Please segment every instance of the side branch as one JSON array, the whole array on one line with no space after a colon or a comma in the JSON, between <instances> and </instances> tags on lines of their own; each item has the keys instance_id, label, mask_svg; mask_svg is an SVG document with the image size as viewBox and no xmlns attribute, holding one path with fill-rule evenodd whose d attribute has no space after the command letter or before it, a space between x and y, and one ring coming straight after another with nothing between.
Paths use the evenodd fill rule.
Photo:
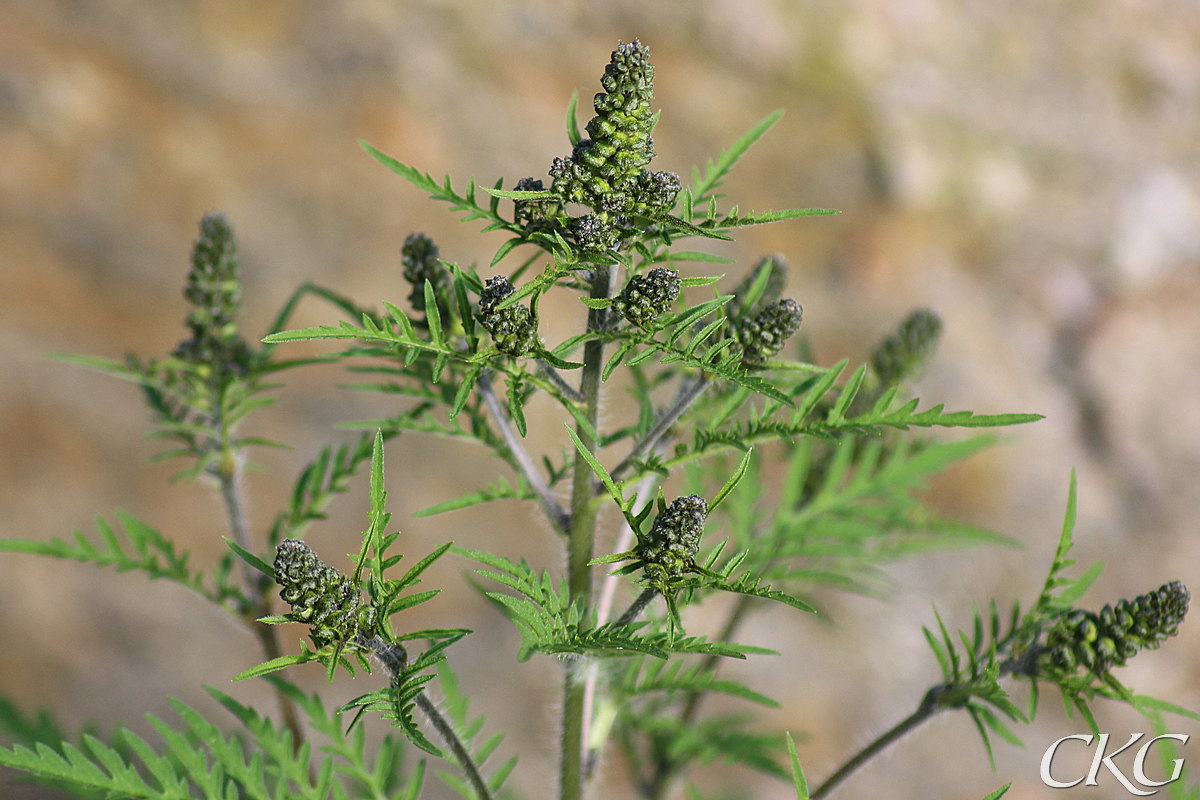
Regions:
<instances>
[{"instance_id":1,"label":"side branch","mask_svg":"<svg viewBox=\"0 0 1200 800\"><path fill-rule=\"evenodd\" d=\"M247 600L251 606L243 610L245 622L258 640L264 654L268 660L278 658L283 652L275 627L256 622L257 617L270 614L270 601L266 583L246 561L240 559ZM215 472L234 541L247 552L252 552L248 531L248 525L240 487L241 462L236 455L229 453ZM295 702L280 690L275 690L285 728L291 733L294 751L298 753L305 743L306 737Z\"/></svg>"},{"instance_id":2,"label":"side branch","mask_svg":"<svg viewBox=\"0 0 1200 800\"><path fill-rule=\"evenodd\" d=\"M569 384L555 368L544 359L538 359L537 362L540 370L563 395L570 400L579 403L584 402L584 398L581 392L577 389Z\"/></svg>"},{"instance_id":3,"label":"side branch","mask_svg":"<svg viewBox=\"0 0 1200 800\"><path fill-rule=\"evenodd\" d=\"M536 495L539 505L547 518L559 533L565 535L569 532L570 518L566 510L560 505L518 437L492 388L490 373L484 371L476 384L500 432L503 439L519 470Z\"/></svg>"},{"instance_id":4,"label":"side branch","mask_svg":"<svg viewBox=\"0 0 1200 800\"><path fill-rule=\"evenodd\" d=\"M478 768L469 752L450 724L423 690L416 697L416 704L420 707L446 744L463 770L480 800L492 800L492 795ZM371 650L388 672L393 682L397 682L407 665L407 652L401 644L391 644L378 636L367 637L359 636L357 640L359 644Z\"/></svg>"},{"instance_id":5,"label":"side branch","mask_svg":"<svg viewBox=\"0 0 1200 800\"><path fill-rule=\"evenodd\" d=\"M676 397L670 406L661 412L647 433L634 447L631 451L610 473L616 480L639 459L656 446L665 434L710 384L705 374L701 372L695 376L688 378L681 384Z\"/></svg>"},{"instance_id":6,"label":"side branch","mask_svg":"<svg viewBox=\"0 0 1200 800\"><path fill-rule=\"evenodd\" d=\"M616 622L615 625L620 626L624 626L632 624L653 599L659 590L649 587L644 589Z\"/></svg>"},{"instance_id":7,"label":"side branch","mask_svg":"<svg viewBox=\"0 0 1200 800\"><path fill-rule=\"evenodd\" d=\"M940 697L946 687L940 685L929 690L915 711L875 739L852 757L811 793L811 800L820 800L824 797L861 766L895 742L946 707L940 703Z\"/></svg>"}]
</instances>

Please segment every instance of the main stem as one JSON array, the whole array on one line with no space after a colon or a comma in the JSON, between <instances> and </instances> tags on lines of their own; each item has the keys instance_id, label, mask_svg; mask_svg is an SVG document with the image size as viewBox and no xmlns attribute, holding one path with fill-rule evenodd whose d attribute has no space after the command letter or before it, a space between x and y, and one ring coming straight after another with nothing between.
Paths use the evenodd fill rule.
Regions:
<instances>
[{"instance_id":1,"label":"main stem","mask_svg":"<svg viewBox=\"0 0 1200 800\"><path fill-rule=\"evenodd\" d=\"M585 618L591 606L592 570L588 565L593 556L597 507L594 501L594 475L587 461L577 452L574 465L568 545L568 588L571 601L583 603ZM564 677L560 777L560 800L582 800L584 781L584 748L586 681L574 663L568 662ZM597 445L592 435L597 427L604 345L599 339L585 343L580 390L584 404L584 418L588 424L577 426L577 435L585 450L594 455ZM611 298L615 272L610 266L596 266L592 275L591 298L602 299ZM588 316L588 332L604 330L607 320L607 309L590 309Z\"/></svg>"}]
</instances>

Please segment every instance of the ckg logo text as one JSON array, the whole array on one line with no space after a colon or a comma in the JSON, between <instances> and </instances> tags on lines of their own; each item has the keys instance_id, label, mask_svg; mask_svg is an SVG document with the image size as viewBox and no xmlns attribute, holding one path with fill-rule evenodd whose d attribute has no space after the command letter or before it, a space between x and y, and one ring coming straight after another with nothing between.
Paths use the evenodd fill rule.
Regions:
<instances>
[{"instance_id":1,"label":"ckg logo text","mask_svg":"<svg viewBox=\"0 0 1200 800\"><path fill-rule=\"evenodd\" d=\"M1153 745L1161 739L1170 739L1185 745L1190 737L1185 734L1163 734L1146 741L1136 752L1132 765L1133 782L1112 759L1132 746L1144 737L1144 733L1133 733L1127 743L1106 755L1110 734L1102 733L1097 736L1081 734L1065 736L1052 743L1044 753L1040 767L1040 778L1045 785L1054 788L1067 789L1081 784L1085 786L1097 786L1101 766L1106 767L1119 782L1133 795L1144 796L1157 794L1158 788L1177 780L1180 776L1184 762L1183 758L1172 759L1173 768L1170 777L1160 781L1150 779L1145 772L1146 760ZM1071 740L1078 740L1086 746L1092 746L1093 739L1097 739L1096 751L1087 774L1073 780L1058 780L1050 774L1053 760L1061 745Z\"/></svg>"}]
</instances>

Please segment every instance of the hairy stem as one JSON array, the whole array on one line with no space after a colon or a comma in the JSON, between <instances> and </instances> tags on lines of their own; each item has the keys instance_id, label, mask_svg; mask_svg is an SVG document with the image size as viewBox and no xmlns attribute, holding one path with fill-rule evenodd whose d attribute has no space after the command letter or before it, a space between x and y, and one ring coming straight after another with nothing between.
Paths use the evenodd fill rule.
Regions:
<instances>
[{"instance_id":1,"label":"hairy stem","mask_svg":"<svg viewBox=\"0 0 1200 800\"><path fill-rule=\"evenodd\" d=\"M246 552L253 552L249 539L248 526L240 489L241 461L227 448L222 458L222 463L216 471L221 495L224 502L233 541ZM263 595L264 591L257 578L255 570L245 561L239 558L246 597L253 603Z\"/></svg>"},{"instance_id":2,"label":"hairy stem","mask_svg":"<svg viewBox=\"0 0 1200 800\"><path fill-rule=\"evenodd\" d=\"M945 683L930 688L916 710L854 755L812 793L812 800L819 800L867 761L939 711L948 708L961 708L964 696L969 696L969 687L969 683ZM997 678L1015 674L1031 674L1038 655L1038 648L1034 647L1026 650L1017 656L1007 658L998 665ZM998 649L1007 649L1016 635L1016 629L995 643Z\"/></svg>"},{"instance_id":3,"label":"hairy stem","mask_svg":"<svg viewBox=\"0 0 1200 800\"><path fill-rule=\"evenodd\" d=\"M649 604L659 590L647 587L643 590L624 613L616 622L615 624L619 626L629 625L634 621Z\"/></svg>"},{"instance_id":4,"label":"hairy stem","mask_svg":"<svg viewBox=\"0 0 1200 800\"><path fill-rule=\"evenodd\" d=\"M425 692L421 692L416 698L416 702L452 752L481 800L491 800L491 793L469 753L448 722L441 714Z\"/></svg>"},{"instance_id":5,"label":"hairy stem","mask_svg":"<svg viewBox=\"0 0 1200 800\"><path fill-rule=\"evenodd\" d=\"M543 359L538 359L539 369L556 388L568 399L575 402L583 402L583 396L579 390L569 384L553 366Z\"/></svg>"},{"instance_id":6,"label":"hairy stem","mask_svg":"<svg viewBox=\"0 0 1200 800\"><path fill-rule=\"evenodd\" d=\"M570 599L583 605L585 619L591 606L592 572L589 563L593 556L597 506L595 502L594 475L587 461L577 452L574 464L568 546L568 586ZM562 719L560 777L560 800L581 800L584 782L584 749L586 721L586 681L574 663L568 662L565 672ZM584 415L587 424L577 426L577 434L585 450L594 455L597 446L593 437L599 414L603 343L597 339L585 343L580 390L585 404ZM608 299L612 293L616 273L608 265L597 265L591 276L591 298ZM607 323L607 309L589 309L587 328L589 332L603 330Z\"/></svg>"},{"instance_id":7,"label":"hairy stem","mask_svg":"<svg viewBox=\"0 0 1200 800\"><path fill-rule=\"evenodd\" d=\"M257 618L271 614L268 584L244 559L237 559L241 564L246 597L250 604L246 611L246 623L254 633L266 658L271 661L283 654L276 627L256 622ZM222 461L216 472L222 498L224 502L233 540L247 552L253 552L249 541L248 526L240 489L241 461L226 444ZM284 726L291 733L294 752L299 752L304 745L306 738L295 703L282 690L276 689L276 694Z\"/></svg>"},{"instance_id":8,"label":"hairy stem","mask_svg":"<svg viewBox=\"0 0 1200 800\"><path fill-rule=\"evenodd\" d=\"M614 479L618 478L649 451L654 448L670 428L710 384L702 371L695 376L687 378L680 386L677 395L672 404L660 413L645 436L635 445L631 451L610 473Z\"/></svg>"},{"instance_id":9,"label":"hairy stem","mask_svg":"<svg viewBox=\"0 0 1200 800\"><path fill-rule=\"evenodd\" d=\"M928 691L916 710L867 745L846 762L810 794L813 800L819 800L824 797L861 766L895 742L946 707L939 702L941 691L946 687L938 686Z\"/></svg>"},{"instance_id":10,"label":"hairy stem","mask_svg":"<svg viewBox=\"0 0 1200 800\"><path fill-rule=\"evenodd\" d=\"M501 435L520 472L533 490L543 512L556 530L564 534L568 531L569 517L549 488L535 464L523 445L493 390L490 373L486 370L477 381L477 387L494 420Z\"/></svg>"},{"instance_id":11,"label":"hairy stem","mask_svg":"<svg viewBox=\"0 0 1200 800\"><path fill-rule=\"evenodd\" d=\"M492 795L479 769L470 753L449 722L423 690L416 696L415 701L454 756L480 800L491 800ZM388 672L393 682L398 682L408 662L407 653L403 645L389 643L379 636L366 637L361 635L357 639L358 643L372 651Z\"/></svg>"}]
</instances>

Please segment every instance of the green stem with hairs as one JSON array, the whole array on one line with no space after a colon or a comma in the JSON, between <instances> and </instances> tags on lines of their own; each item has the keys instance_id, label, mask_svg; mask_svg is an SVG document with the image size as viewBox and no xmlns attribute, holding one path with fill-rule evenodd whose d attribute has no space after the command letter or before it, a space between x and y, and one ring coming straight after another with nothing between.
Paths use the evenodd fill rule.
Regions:
<instances>
[{"instance_id":1,"label":"green stem with hairs","mask_svg":"<svg viewBox=\"0 0 1200 800\"><path fill-rule=\"evenodd\" d=\"M250 604L244 611L246 624L255 635L266 658L272 660L284 655L276 627L257 622L258 618L270 615L269 586L274 585L260 575L244 560L239 559L242 568L246 597ZM215 472L233 539L238 545L248 552L253 552L250 544L245 509L241 496L240 483L242 467L241 461L228 443L223 442L222 459ZM292 736L293 750L298 753L305 744L305 735L295 703L282 690L276 689L276 695L284 725ZM219 428L224 435L225 428L220 424Z\"/></svg>"},{"instance_id":2,"label":"green stem with hairs","mask_svg":"<svg viewBox=\"0 0 1200 800\"><path fill-rule=\"evenodd\" d=\"M598 507L595 502L594 475L586 459L576 453L573 476L568 543L568 587L571 603L582 603L585 619L591 606L592 570L589 564L593 556L596 520ZM560 777L560 800L581 800L585 780L584 753L586 718L586 680L569 660L564 675L564 698L562 716ZM594 454L597 446L593 434L598 422L603 354L603 343L597 339L585 343L580 390L585 405L584 413L587 424L576 427L578 437L588 454ZM606 299L612 296L615 273L608 265L597 265L592 274L591 298ZM607 309L590 309L588 316L588 332L603 330L607 323Z\"/></svg>"},{"instance_id":3,"label":"green stem with hairs","mask_svg":"<svg viewBox=\"0 0 1200 800\"><path fill-rule=\"evenodd\" d=\"M892 744L942 710L962 707L966 699L971 696L970 681L962 683L943 683L929 689L915 711L875 739L854 755L811 793L811 800L819 800L829 793L861 766ZM1035 646L1014 657L1008 657L999 664L997 678L1013 675L1032 675L1039 651ZM1018 633L1014 630L996 643L997 650L1007 650Z\"/></svg>"},{"instance_id":4,"label":"green stem with hairs","mask_svg":"<svg viewBox=\"0 0 1200 800\"><path fill-rule=\"evenodd\" d=\"M632 624L641 613L649 604L658 592L658 590L653 588L645 588L638 596L620 618L614 623L618 626L623 626Z\"/></svg>"},{"instance_id":5,"label":"green stem with hairs","mask_svg":"<svg viewBox=\"0 0 1200 800\"><path fill-rule=\"evenodd\" d=\"M523 445L493 390L490 372L485 370L480 376L477 382L477 388L489 411L516 467L534 492L541 509L549 521L558 533L566 533L569 523L569 517L556 498Z\"/></svg>"},{"instance_id":6,"label":"green stem with hairs","mask_svg":"<svg viewBox=\"0 0 1200 800\"><path fill-rule=\"evenodd\" d=\"M895 742L946 707L940 702L939 691L945 687L939 686L929 690L915 711L875 739L852 757L811 793L811 800L819 800L824 797L861 766Z\"/></svg>"},{"instance_id":7,"label":"green stem with hairs","mask_svg":"<svg viewBox=\"0 0 1200 800\"><path fill-rule=\"evenodd\" d=\"M474 789L479 800L492 800L492 795L473 757L450 723L440 712L425 692L421 691L414 699L448 747ZM356 643L372 651L387 670L394 685L399 681L408 663L407 651L401 644L388 642L378 635L369 637L360 634L356 639Z\"/></svg>"}]
</instances>

